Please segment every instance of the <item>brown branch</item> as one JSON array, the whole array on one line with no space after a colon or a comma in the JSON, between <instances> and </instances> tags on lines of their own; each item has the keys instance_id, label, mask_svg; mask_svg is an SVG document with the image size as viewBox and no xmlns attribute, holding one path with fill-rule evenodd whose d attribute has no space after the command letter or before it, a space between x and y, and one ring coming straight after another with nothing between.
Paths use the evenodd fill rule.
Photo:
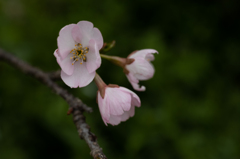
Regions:
<instances>
[{"instance_id":1,"label":"brown branch","mask_svg":"<svg viewBox=\"0 0 240 159\"><path fill-rule=\"evenodd\" d=\"M49 72L48 75L53 81L56 81L61 79L60 74L61 74L61 70L56 70L58 71Z\"/></svg>"},{"instance_id":2,"label":"brown branch","mask_svg":"<svg viewBox=\"0 0 240 159\"><path fill-rule=\"evenodd\" d=\"M80 138L85 140L85 141L88 145L91 151L90 153L94 159L107 159L105 155L103 153L101 148L98 144L96 138L96 137L91 131L90 133L90 128L85 121L85 118L83 114L84 111L88 112L92 112L92 108L89 107L84 104L80 99L75 97L64 89L55 83L56 82L52 81L60 77L58 72L58 76L56 72L55 73L46 73L41 70L30 65L19 59L13 55L1 49L0 50L0 60L4 61L8 63L18 69L24 73L29 75L35 78L47 86L51 89L58 95L62 97L68 104L69 105L69 109L68 113L72 113L73 115L73 119L78 131Z\"/></svg>"}]
</instances>

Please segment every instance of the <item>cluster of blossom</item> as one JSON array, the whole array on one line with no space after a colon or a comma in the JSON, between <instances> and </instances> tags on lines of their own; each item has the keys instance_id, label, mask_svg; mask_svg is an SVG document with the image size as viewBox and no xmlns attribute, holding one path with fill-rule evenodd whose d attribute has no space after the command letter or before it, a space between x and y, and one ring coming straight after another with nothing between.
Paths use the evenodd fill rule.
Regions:
<instances>
[{"instance_id":1,"label":"cluster of blossom","mask_svg":"<svg viewBox=\"0 0 240 159\"><path fill-rule=\"evenodd\" d=\"M122 121L126 121L130 117L134 116L135 112L135 106L140 107L141 102L138 96L133 92L126 88L112 84L106 85L96 71L101 66L101 57L105 58L122 67L129 81L135 90L140 91L146 91L144 86L139 87L139 80L147 80L153 77L155 71L150 61L154 60L153 54L158 52L156 50L150 49L146 49L132 52L127 58L123 58L115 56L109 56L104 54L100 54L100 50L103 46L103 38L99 29L95 28L91 22L85 21L81 21L76 24L71 24L62 28L57 39L58 49L55 50L54 55L61 69L61 77L65 84L72 88L82 87L86 86L94 79L95 82L98 88L97 99L100 112L103 120L106 125L108 124L117 125Z\"/></svg>"}]
</instances>

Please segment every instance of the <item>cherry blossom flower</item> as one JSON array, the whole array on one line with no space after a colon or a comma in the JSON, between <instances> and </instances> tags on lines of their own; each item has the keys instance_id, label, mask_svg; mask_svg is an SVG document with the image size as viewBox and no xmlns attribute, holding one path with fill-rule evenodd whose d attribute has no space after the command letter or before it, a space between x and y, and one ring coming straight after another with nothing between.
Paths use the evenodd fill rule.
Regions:
<instances>
[{"instance_id":1,"label":"cherry blossom flower","mask_svg":"<svg viewBox=\"0 0 240 159\"><path fill-rule=\"evenodd\" d=\"M100 112L105 125L108 123L112 125L118 125L120 122L125 121L131 117L133 117L135 113L135 106L140 107L141 103L141 102L138 96L133 92L123 87L119 87L118 85L114 85L110 84L107 86L102 80L98 74L96 74L95 79L95 81L99 89L97 96L97 99Z\"/></svg>"},{"instance_id":2,"label":"cherry blossom flower","mask_svg":"<svg viewBox=\"0 0 240 159\"><path fill-rule=\"evenodd\" d=\"M115 56L110 56L101 54L101 57L107 59L123 68L123 70L127 77L129 81L135 90L140 91L144 91L146 90L145 86L139 86L139 80L147 80L153 77L155 70L153 66L153 65L149 62L154 60L154 56L153 55L154 53L158 53L156 50L152 49L142 49L144 50L135 51L128 56L127 58L123 58Z\"/></svg>"},{"instance_id":3,"label":"cherry blossom flower","mask_svg":"<svg viewBox=\"0 0 240 159\"><path fill-rule=\"evenodd\" d=\"M125 66L126 71L126 75L129 81L135 90L140 91L144 91L146 90L145 86L139 86L139 80L147 80L153 77L155 70L153 66L153 65L149 62L154 60L154 56L153 55L154 53L158 53L156 50L152 49L145 49L141 50L134 52L127 57L129 59L134 59L133 63L127 64Z\"/></svg>"},{"instance_id":4,"label":"cherry blossom flower","mask_svg":"<svg viewBox=\"0 0 240 159\"><path fill-rule=\"evenodd\" d=\"M56 56L57 61L61 68L61 78L68 86L72 88L83 87L89 84L93 79L95 75L95 71L100 67L101 63L101 58L99 52L103 45L103 38L101 32L97 28L93 27L93 23L86 21L81 21L76 24L71 24L66 26L61 29L59 35L57 39L58 45L58 49L54 53L55 58Z\"/></svg>"}]
</instances>

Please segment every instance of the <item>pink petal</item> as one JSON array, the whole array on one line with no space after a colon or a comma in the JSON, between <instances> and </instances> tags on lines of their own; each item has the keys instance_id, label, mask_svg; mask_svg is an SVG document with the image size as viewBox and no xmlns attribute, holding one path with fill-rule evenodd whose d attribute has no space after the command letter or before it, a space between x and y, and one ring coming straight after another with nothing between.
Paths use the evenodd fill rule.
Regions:
<instances>
[{"instance_id":1,"label":"pink petal","mask_svg":"<svg viewBox=\"0 0 240 159\"><path fill-rule=\"evenodd\" d=\"M127 75L126 75L133 88L138 91L145 91L146 90L145 86L141 86L141 88L139 84L138 83L140 82L130 73ZM135 81L137 80L137 82Z\"/></svg>"},{"instance_id":2,"label":"pink petal","mask_svg":"<svg viewBox=\"0 0 240 159\"><path fill-rule=\"evenodd\" d=\"M93 79L95 75L95 72L89 73L86 68L86 64L84 62L81 66L80 62L76 62L74 65L74 70L72 75L67 75L65 72L61 71L61 77L64 82L70 87L75 88L79 87L83 87L89 84Z\"/></svg>"},{"instance_id":3,"label":"pink petal","mask_svg":"<svg viewBox=\"0 0 240 159\"><path fill-rule=\"evenodd\" d=\"M75 46L75 42L72 36L72 33L71 33L74 26L76 26L76 24L71 24L66 26L61 29L59 35L57 39L58 44L59 54L62 57L60 58L65 58Z\"/></svg>"},{"instance_id":4,"label":"pink petal","mask_svg":"<svg viewBox=\"0 0 240 159\"><path fill-rule=\"evenodd\" d=\"M131 81L135 83L139 83L139 80L134 76L133 72L129 72L127 76L128 76L129 81Z\"/></svg>"},{"instance_id":5,"label":"pink petal","mask_svg":"<svg viewBox=\"0 0 240 159\"><path fill-rule=\"evenodd\" d=\"M81 21L76 24L80 27L79 28L84 32L89 33L92 31L93 27L93 23L92 23L88 21Z\"/></svg>"},{"instance_id":6,"label":"pink petal","mask_svg":"<svg viewBox=\"0 0 240 159\"><path fill-rule=\"evenodd\" d=\"M124 112L124 113L121 117L121 121L125 121L129 119L129 118L134 116L135 112L135 106L132 106L129 111Z\"/></svg>"},{"instance_id":7,"label":"pink petal","mask_svg":"<svg viewBox=\"0 0 240 159\"><path fill-rule=\"evenodd\" d=\"M87 64L86 62L87 68L89 73L96 71L96 69L98 69L100 67L101 63L101 59L99 51L97 47L97 45L93 39L89 41L89 53L87 55Z\"/></svg>"},{"instance_id":8,"label":"pink petal","mask_svg":"<svg viewBox=\"0 0 240 159\"><path fill-rule=\"evenodd\" d=\"M111 115L108 122L109 123L114 126L114 125L118 125L121 121L121 116L119 116Z\"/></svg>"},{"instance_id":9,"label":"pink petal","mask_svg":"<svg viewBox=\"0 0 240 159\"><path fill-rule=\"evenodd\" d=\"M81 21L76 24L79 26L79 27L81 31L81 37L82 35L81 43L84 47L88 46L88 44L92 36L92 34L93 24L91 22L85 21Z\"/></svg>"},{"instance_id":10,"label":"pink petal","mask_svg":"<svg viewBox=\"0 0 240 159\"><path fill-rule=\"evenodd\" d=\"M139 80L147 80L153 77L155 70L152 64L147 61L146 60L141 58L142 57L137 57L134 62L129 65L126 65L127 70L129 70L134 76L135 77Z\"/></svg>"},{"instance_id":11,"label":"pink petal","mask_svg":"<svg viewBox=\"0 0 240 159\"><path fill-rule=\"evenodd\" d=\"M76 88L79 86L75 84L75 79L73 75L68 75L63 71L61 71L61 77L64 83L70 87L72 88Z\"/></svg>"},{"instance_id":12,"label":"pink petal","mask_svg":"<svg viewBox=\"0 0 240 159\"><path fill-rule=\"evenodd\" d=\"M56 58L58 63L61 68L67 75L71 75L73 73L74 67L72 64L72 60L70 58L71 54L70 54L63 60L62 61L60 56L59 55L58 50L59 49L55 50L54 55Z\"/></svg>"},{"instance_id":13,"label":"pink petal","mask_svg":"<svg viewBox=\"0 0 240 159\"><path fill-rule=\"evenodd\" d=\"M121 115L121 121L127 121L125 120L129 119L130 115L129 116L129 111L125 111L124 114ZM130 109L131 110L133 106L134 109L134 107L133 105Z\"/></svg>"},{"instance_id":14,"label":"pink petal","mask_svg":"<svg viewBox=\"0 0 240 159\"><path fill-rule=\"evenodd\" d=\"M136 94L130 90L123 87L119 87L120 90L124 92L129 93L131 96L131 106L135 106L140 107L141 103L140 98L136 95L138 94Z\"/></svg>"},{"instance_id":15,"label":"pink petal","mask_svg":"<svg viewBox=\"0 0 240 159\"><path fill-rule=\"evenodd\" d=\"M60 65L61 61L61 58L58 52L58 50L57 48L54 52L54 56L55 56L58 64Z\"/></svg>"},{"instance_id":16,"label":"pink petal","mask_svg":"<svg viewBox=\"0 0 240 159\"><path fill-rule=\"evenodd\" d=\"M130 116L131 118L134 114L135 109L134 111L135 106L140 106L140 100L138 96L133 92L123 87L116 88L106 87L104 100L101 96L99 90L98 93L98 103L100 112L103 120L106 125L107 125L107 123L114 125L118 125L121 121L126 121Z\"/></svg>"},{"instance_id":17,"label":"pink petal","mask_svg":"<svg viewBox=\"0 0 240 159\"><path fill-rule=\"evenodd\" d=\"M72 75L74 70L74 65L72 65L73 60L69 58L73 55L72 54L68 54L68 56L64 59L62 60L60 66L62 70L63 71L68 75Z\"/></svg>"},{"instance_id":18,"label":"pink petal","mask_svg":"<svg viewBox=\"0 0 240 159\"><path fill-rule=\"evenodd\" d=\"M110 114L115 115L122 115L124 112L124 110L128 111L130 109L131 105L131 98L130 94L126 93L122 91L118 88L111 88L107 87L105 91L105 94L109 94L108 95L107 101L108 99L110 104L111 102L111 105L109 105L110 113Z\"/></svg>"},{"instance_id":19,"label":"pink petal","mask_svg":"<svg viewBox=\"0 0 240 159\"><path fill-rule=\"evenodd\" d=\"M91 38L94 39L97 44L98 51L99 50L102 48L103 44L103 38L101 33L98 28L93 28L92 32L93 30L93 34Z\"/></svg>"},{"instance_id":20,"label":"pink petal","mask_svg":"<svg viewBox=\"0 0 240 159\"><path fill-rule=\"evenodd\" d=\"M132 58L141 57L145 59L146 55L151 53L151 54L155 53L159 53L155 50L153 49L142 49L144 50L140 50L132 54L129 54L131 55L127 58Z\"/></svg>"},{"instance_id":21,"label":"pink petal","mask_svg":"<svg viewBox=\"0 0 240 159\"><path fill-rule=\"evenodd\" d=\"M103 44L103 38L101 33L98 28L93 28L93 24L91 22L85 21L80 21L80 22L76 24L79 26L79 30L77 29L76 29L78 33L78 34L82 37L78 39L81 39L81 42L83 46L88 46L88 44L91 39L95 40L95 41L97 45L97 49L98 51L102 48Z\"/></svg>"},{"instance_id":22,"label":"pink petal","mask_svg":"<svg viewBox=\"0 0 240 159\"><path fill-rule=\"evenodd\" d=\"M150 53L145 56L145 60L149 61L149 62L154 60L155 58L153 54Z\"/></svg>"},{"instance_id":23,"label":"pink petal","mask_svg":"<svg viewBox=\"0 0 240 159\"><path fill-rule=\"evenodd\" d=\"M83 37L81 33L81 30L78 25L75 25L73 28L71 33L73 38L76 43L81 43L81 40Z\"/></svg>"},{"instance_id":24,"label":"pink petal","mask_svg":"<svg viewBox=\"0 0 240 159\"><path fill-rule=\"evenodd\" d=\"M109 106L108 100L105 100L109 97L108 96L106 93L105 96L104 100L101 96L99 90L98 93L98 104L101 115L103 120L105 124L106 125L107 125L107 121L108 123L110 117Z\"/></svg>"},{"instance_id":25,"label":"pink petal","mask_svg":"<svg viewBox=\"0 0 240 159\"><path fill-rule=\"evenodd\" d=\"M135 112L135 107L131 107L130 111L129 112L129 116L132 117L134 116Z\"/></svg>"}]
</instances>

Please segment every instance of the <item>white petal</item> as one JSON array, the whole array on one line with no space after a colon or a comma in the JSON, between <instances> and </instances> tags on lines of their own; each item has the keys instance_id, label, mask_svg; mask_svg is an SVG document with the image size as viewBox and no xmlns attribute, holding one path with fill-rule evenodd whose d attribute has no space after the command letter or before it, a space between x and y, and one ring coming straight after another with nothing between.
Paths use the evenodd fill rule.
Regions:
<instances>
[{"instance_id":1,"label":"white petal","mask_svg":"<svg viewBox=\"0 0 240 159\"><path fill-rule=\"evenodd\" d=\"M102 48L103 44L103 38L101 33L98 28L93 28L92 33L93 31L92 37L90 37L96 41L98 50L100 50Z\"/></svg>"},{"instance_id":2,"label":"white petal","mask_svg":"<svg viewBox=\"0 0 240 159\"><path fill-rule=\"evenodd\" d=\"M130 94L131 96L131 106L135 106L140 107L141 103L140 98L136 95L138 94L136 94L132 91L128 89L123 87L119 87L119 89L125 92Z\"/></svg>"},{"instance_id":3,"label":"white petal","mask_svg":"<svg viewBox=\"0 0 240 159\"><path fill-rule=\"evenodd\" d=\"M68 25L64 27L60 30L59 35L57 39L58 44L59 54L63 60L68 54L69 54L72 49L74 49L75 45L75 42L72 36L72 30L75 25L76 27L76 24L72 24Z\"/></svg>"},{"instance_id":4,"label":"white petal","mask_svg":"<svg viewBox=\"0 0 240 159\"><path fill-rule=\"evenodd\" d=\"M136 57L134 62L128 65L126 65L127 70L129 70L134 76L135 77L139 80L147 80L153 77L155 70L152 64L144 59L140 57Z\"/></svg>"},{"instance_id":5,"label":"white petal","mask_svg":"<svg viewBox=\"0 0 240 159\"><path fill-rule=\"evenodd\" d=\"M86 62L87 68L89 73L96 71L96 69L98 69L100 67L101 63L101 59L99 51L97 48L97 46L96 42L92 39L91 41L90 39L89 46L89 52L86 54L87 58L87 64Z\"/></svg>"},{"instance_id":6,"label":"white petal","mask_svg":"<svg viewBox=\"0 0 240 159\"><path fill-rule=\"evenodd\" d=\"M145 91L146 90L145 86L141 86L141 88L139 84L138 83L140 82L130 73L127 75L126 75L133 88L138 91ZM137 80L137 82L135 81ZM133 79L135 80L132 80Z\"/></svg>"},{"instance_id":7,"label":"white petal","mask_svg":"<svg viewBox=\"0 0 240 159\"><path fill-rule=\"evenodd\" d=\"M73 60L69 58L73 55L72 54L68 54L68 56L64 59L62 60L60 64L62 71L63 71L68 75L72 75L74 70L74 65L72 65Z\"/></svg>"},{"instance_id":8,"label":"white petal","mask_svg":"<svg viewBox=\"0 0 240 159\"><path fill-rule=\"evenodd\" d=\"M78 25L75 25L73 28L71 33L73 38L75 42L76 43L81 43L81 39L83 38L81 31Z\"/></svg>"},{"instance_id":9,"label":"white petal","mask_svg":"<svg viewBox=\"0 0 240 159\"><path fill-rule=\"evenodd\" d=\"M135 106L132 106L129 111L124 112L124 113L121 117L121 121L125 121L131 117L133 117L135 113Z\"/></svg>"},{"instance_id":10,"label":"white petal","mask_svg":"<svg viewBox=\"0 0 240 159\"><path fill-rule=\"evenodd\" d=\"M54 56L56 57L57 62L59 65L60 67L61 59L61 58L58 52L58 50L57 48L54 52Z\"/></svg>"},{"instance_id":11,"label":"white petal","mask_svg":"<svg viewBox=\"0 0 240 159\"><path fill-rule=\"evenodd\" d=\"M130 115L129 116L129 111L125 111L124 114L121 115L121 121L127 121L125 120L129 119Z\"/></svg>"},{"instance_id":12,"label":"white petal","mask_svg":"<svg viewBox=\"0 0 240 159\"><path fill-rule=\"evenodd\" d=\"M131 95L127 93L122 91L118 88L111 88L107 87L105 91L105 94L108 94L108 98L110 105L109 104L110 114L115 115L122 115L124 112L124 110L127 111L130 109L131 105Z\"/></svg>"},{"instance_id":13,"label":"white petal","mask_svg":"<svg viewBox=\"0 0 240 159\"><path fill-rule=\"evenodd\" d=\"M88 21L81 21L76 24L80 27L79 28L84 32L89 33L92 31L93 27L93 23L92 23Z\"/></svg>"},{"instance_id":14,"label":"white petal","mask_svg":"<svg viewBox=\"0 0 240 159\"><path fill-rule=\"evenodd\" d=\"M134 116L135 112L135 107L131 107L130 111L129 112L129 116L132 117Z\"/></svg>"},{"instance_id":15,"label":"white petal","mask_svg":"<svg viewBox=\"0 0 240 159\"><path fill-rule=\"evenodd\" d=\"M107 101L108 95L106 94L103 100L103 98L102 98L99 91L98 90L98 95L97 93L98 99L98 104L101 115L103 120L106 126L107 124L107 122L109 121L110 115L109 108L108 99Z\"/></svg>"},{"instance_id":16,"label":"white petal","mask_svg":"<svg viewBox=\"0 0 240 159\"><path fill-rule=\"evenodd\" d=\"M90 40L91 40L92 34L93 24L91 22L85 21L81 21L76 24L79 26L81 33L81 37L82 35L81 40L81 44L85 47L87 47Z\"/></svg>"},{"instance_id":17,"label":"white petal","mask_svg":"<svg viewBox=\"0 0 240 159\"><path fill-rule=\"evenodd\" d=\"M121 117L120 116L112 115L111 115L108 122L109 123L114 126L114 125L118 125L121 121Z\"/></svg>"},{"instance_id":18,"label":"white petal","mask_svg":"<svg viewBox=\"0 0 240 159\"><path fill-rule=\"evenodd\" d=\"M154 60L155 58L153 54L150 53L145 56L145 60L149 61L149 62Z\"/></svg>"},{"instance_id":19,"label":"white petal","mask_svg":"<svg viewBox=\"0 0 240 159\"><path fill-rule=\"evenodd\" d=\"M142 49L144 50L140 50L132 54L129 54L131 55L127 58L133 58L140 57L145 58L147 54L151 54L149 53L153 54L154 53L158 53L156 50L152 49Z\"/></svg>"},{"instance_id":20,"label":"white petal","mask_svg":"<svg viewBox=\"0 0 240 159\"><path fill-rule=\"evenodd\" d=\"M93 79L95 75L95 72L89 73L86 68L86 64L84 62L81 66L80 62L75 62L74 66L74 70L72 75L68 75L64 72L62 70L61 74L62 80L69 86L75 88L79 87L83 87L89 84Z\"/></svg>"}]
</instances>

